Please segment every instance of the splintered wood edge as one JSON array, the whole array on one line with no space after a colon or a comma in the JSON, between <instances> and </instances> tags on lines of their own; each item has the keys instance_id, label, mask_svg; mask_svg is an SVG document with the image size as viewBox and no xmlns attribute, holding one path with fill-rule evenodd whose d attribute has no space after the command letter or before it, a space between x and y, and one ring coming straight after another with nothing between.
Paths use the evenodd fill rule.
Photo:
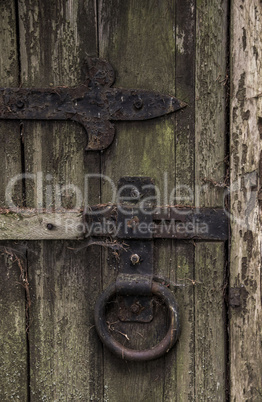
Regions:
<instances>
[{"instance_id":1,"label":"splintered wood edge","mask_svg":"<svg viewBox=\"0 0 262 402\"><path fill-rule=\"evenodd\" d=\"M13 212L4 214L0 214L0 240L52 240L59 239L66 240L83 238L83 228L82 213L76 212L49 212L39 213L27 211L23 211L19 213Z\"/></svg>"}]
</instances>

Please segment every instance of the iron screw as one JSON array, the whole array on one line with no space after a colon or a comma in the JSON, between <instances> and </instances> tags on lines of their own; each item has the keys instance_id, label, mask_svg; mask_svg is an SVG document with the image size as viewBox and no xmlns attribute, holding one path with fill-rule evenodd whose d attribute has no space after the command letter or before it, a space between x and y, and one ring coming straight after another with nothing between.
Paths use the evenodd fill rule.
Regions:
<instances>
[{"instance_id":1,"label":"iron screw","mask_svg":"<svg viewBox=\"0 0 262 402\"><path fill-rule=\"evenodd\" d=\"M50 223L49 222L46 226L48 230L52 230L54 227L54 225Z\"/></svg>"},{"instance_id":2,"label":"iron screw","mask_svg":"<svg viewBox=\"0 0 262 402\"><path fill-rule=\"evenodd\" d=\"M134 103L134 107L138 110L142 108L143 106L143 100L140 98L139 98L135 100Z\"/></svg>"},{"instance_id":3,"label":"iron screw","mask_svg":"<svg viewBox=\"0 0 262 402\"><path fill-rule=\"evenodd\" d=\"M18 100L16 104L18 108L23 108L24 104L25 103L21 100Z\"/></svg>"},{"instance_id":4,"label":"iron screw","mask_svg":"<svg viewBox=\"0 0 262 402\"><path fill-rule=\"evenodd\" d=\"M136 187L132 187L134 188L131 188L130 194L132 198L140 198L140 193L139 191Z\"/></svg>"},{"instance_id":5,"label":"iron screw","mask_svg":"<svg viewBox=\"0 0 262 402\"><path fill-rule=\"evenodd\" d=\"M136 302L130 306L130 309L133 314L138 314L140 310L140 306L141 307L139 303Z\"/></svg>"},{"instance_id":6,"label":"iron screw","mask_svg":"<svg viewBox=\"0 0 262 402\"><path fill-rule=\"evenodd\" d=\"M132 264L135 265L139 263L140 259L139 255L138 254L134 254L132 255L131 255L130 259Z\"/></svg>"}]
</instances>

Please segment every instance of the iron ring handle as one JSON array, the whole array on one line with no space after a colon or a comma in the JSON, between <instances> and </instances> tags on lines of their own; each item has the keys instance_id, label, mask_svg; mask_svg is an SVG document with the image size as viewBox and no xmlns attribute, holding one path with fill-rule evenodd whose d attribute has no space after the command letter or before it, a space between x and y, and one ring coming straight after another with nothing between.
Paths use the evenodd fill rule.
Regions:
<instances>
[{"instance_id":1,"label":"iron ring handle","mask_svg":"<svg viewBox=\"0 0 262 402\"><path fill-rule=\"evenodd\" d=\"M152 294L161 298L168 308L169 316L169 328L164 338L155 346L149 349L141 350L130 349L124 346L113 338L111 335L106 322L105 312L106 304L116 293L116 284L114 283L109 286L98 298L95 307L95 323L96 329L101 340L108 348L112 352L122 359L136 361L149 361L158 358L169 351L173 347L177 340L180 332L180 325L177 305L173 293L168 288L154 281L152 283Z\"/></svg>"}]
</instances>

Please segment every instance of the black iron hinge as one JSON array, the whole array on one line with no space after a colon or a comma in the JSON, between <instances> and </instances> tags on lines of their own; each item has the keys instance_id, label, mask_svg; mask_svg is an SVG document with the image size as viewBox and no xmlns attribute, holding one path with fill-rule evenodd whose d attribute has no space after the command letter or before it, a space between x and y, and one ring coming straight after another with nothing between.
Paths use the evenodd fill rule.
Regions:
<instances>
[{"instance_id":1,"label":"black iron hinge","mask_svg":"<svg viewBox=\"0 0 262 402\"><path fill-rule=\"evenodd\" d=\"M187 105L172 96L157 93L152 91L116 88L111 88L115 78L113 67L105 60L92 58L89 61L89 75L86 84L71 88L63 86L42 89L14 88L0 88L0 119L39 120L70 120L75 121L83 125L88 135L88 144L85 150L102 150L108 147L114 139L115 129L111 121L128 120L146 120L161 116L179 110Z\"/></svg>"}]
</instances>

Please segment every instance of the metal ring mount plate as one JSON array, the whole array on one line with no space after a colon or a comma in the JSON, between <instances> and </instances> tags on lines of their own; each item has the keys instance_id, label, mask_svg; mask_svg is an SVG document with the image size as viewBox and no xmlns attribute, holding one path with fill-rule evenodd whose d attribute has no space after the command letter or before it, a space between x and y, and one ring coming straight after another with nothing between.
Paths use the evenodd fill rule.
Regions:
<instances>
[{"instance_id":1,"label":"metal ring mount plate","mask_svg":"<svg viewBox=\"0 0 262 402\"><path fill-rule=\"evenodd\" d=\"M141 350L130 349L124 346L112 337L107 325L105 313L106 309L106 305L116 293L116 284L114 283L109 286L98 298L95 307L95 325L99 336L102 342L115 354L119 357L126 360L141 361L149 361L158 358L169 351L173 347L177 340L180 332L180 327L178 309L173 293L166 287L154 281L152 283L152 294L161 298L168 308L169 320L169 327L166 335L158 344L149 349Z\"/></svg>"}]
</instances>

